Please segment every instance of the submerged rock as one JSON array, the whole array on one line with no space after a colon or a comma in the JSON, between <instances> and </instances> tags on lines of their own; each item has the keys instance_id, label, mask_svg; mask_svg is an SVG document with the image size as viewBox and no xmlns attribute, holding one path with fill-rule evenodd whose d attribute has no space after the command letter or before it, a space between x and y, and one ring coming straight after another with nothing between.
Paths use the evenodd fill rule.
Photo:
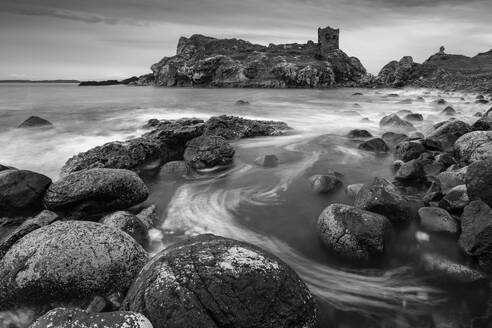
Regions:
<instances>
[{"instance_id":1,"label":"submerged rock","mask_svg":"<svg viewBox=\"0 0 492 328\"><path fill-rule=\"evenodd\" d=\"M369 131L361 129L353 129L355 130L351 130L347 135L348 138L368 138L372 137L372 135Z\"/></svg>"},{"instance_id":2,"label":"submerged rock","mask_svg":"<svg viewBox=\"0 0 492 328\"><path fill-rule=\"evenodd\" d=\"M126 290L147 260L147 255L143 248L139 245L127 234L110 227L97 223L85 221L66 221L54 223L36 230L25 236L14 244L0 261L0 299L0 309L9 309L16 305L45 304L81 299L89 299L96 295L108 295L109 293Z\"/></svg>"},{"instance_id":3,"label":"submerged rock","mask_svg":"<svg viewBox=\"0 0 492 328\"><path fill-rule=\"evenodd\" d=\"M309 178L309 181L311 185L311 189L315 192L320 193L325 193L333 191L338 188L339 188L344 184L341 180L344 176L339 173L335 172L330 174L320 175L314 175Z\"/></svg>"},{"instance_id":4,"label":"submerged rock","mask_svg":"<svg viewBox=\"0 0 492 328\"><path fill-rule=\"evenodd\" d=\"M416 113L410 113L405 116L404 119L408 121L414 121L419 122L423 121L423 117L422 114Z\"/></svg>"},{"instance_id":5,"label":"submerged rock","mask_svg":"<svg viewBox=\"0 0 492 328\"><path fill-rule=\"evenodd\" d=\"M272 154L268 155L264 155L259 157L255 160L255 162L264 167L274 167L278 165L279 161L278 157L276 155Z\"/></svg>"},{"instance_id":6,"label":"submerged rock","mask_svg":"<svg viewBox=\"0 0 492 328\"><path fill-rule=\"evenodd\" d=\"M223 137L215 136L200 136L188 142L184 155L184 159L187 165L194 169L202 169L228 165L232 163L235 151L232 147Z\"/></svg>"},{"instance_id":7,"label":"submerged rock","mask_svg":"<svg viewBox=\"0 0 492 328\"><path fill-rule=\"evenodd\" d=\"M388 146L383 139L379 138L374 138L359 144L358 148L362 150L374 152L379 153L385 153L389 151L389 147Z\"/></svg>"},{"instance_id":8,"label":"submerged rock","mask_svg":"<svg viewBox=\"0 0 492 328\"><path fill-rule=\"evenodd\" d=\"M385 132L381 137L387 144L393 147L403 141L407 139L407 135L398 133L390 132Z\"/></svg>"},{"instance_id":9,"label":"submerged rock","mask_svg":"<svg viewBox=\"0 0 492 328\"><path fill-rule=\"evenodd\" d=\"M487 275L477 270L471 268L465 265L454 262L436 253L423 253L420 258L420 267L429 275L429 279L441 284L454 283L464 284L467 283L474 283L478 281L484 281L487 279Z\"/></svg>"},{"instance_id":10,"label":"submerged rock","mask_svg":"<svg viewBox=\"0 0 492 328\"><path fill-rule=\"evenodd\" d=\"M170 161L172 162L168 162L161 167L159 174L160 176L169 177L181 177L189 175L192 171L185 161Z\"/></svg>"},{"instance_id":11,"label":"submerged rock","mask_svg":"<svg viewBox=\"0 0 492 328\"><path fill-rule=\"evenodd\" d=\"M20 128L26 128L45 127L51 127L53 126L51 122L40 117L36 116L31 116L23 122L17 127Z\"/></svg>"},{"instance_id":12,"label":"submerged rock","mask_svg":"<svg viewBox=\"0 0 492 328\"><path fill-rule=\"evenodd\" d=\"M346 187L345 191L347 195L347 196L355 198L358 193L363 186L365 184L351 184Z\"/></svg>"},{"instance_id":13,"label":"submerged rock","mask_svg":"<svg viewBox=\"0 0 492 328\"><path fill-rule=\"evenodd\" d=\"M469 196L471 200L476 200L480 199L486 203L490 206L492 206L492 160L485 160L483 161L477 161L469 165L465 175L466 186Z\"/></svg>"},{"instance_id":14,"label":"submerged rock","mask_svg":"<svg viewBox=\"0 0 492 328\"><path fill-rule=\"evenodd\" d=\"M386 241L391 224L387 218L381 215L362 210L348 205L338 204L330 204L321 214L318 220L318 233L324 245L331 251L340 256L353 261L367 261L379 258L384 254Z\"/></svg>"},{"instance_id":15,"label":"submerged rock","mask_svg":"<svg viewBox=\"0 0 492 328\"><path fill-rule=\"evenodd\" d=\"M426 231L433 232L444 232L454 234L458 233L458 225L455 219L445 210L441 208L437 207L422 207L417 211L420 217L420 221L421 225Z\"/></svg>"},{"instance_id":16,"label":"submerged rock","mask_svg":"<svg viewBox=\"0 0 492 328\"><path fill-rule=\"evenodd\" d=\"M442 113L440 114L448 116L453 116L457 114L455 110L450 106L448 106L440 112Z\"/></svg>"},{"instance_id":17,"label":"submerged rock","mask_svg":"<svg viewBox=\"0 0 492 328\"><path fill-rule=\"evenodd\" d=\"M143 269L129 291L122 305L122 309L141 313L147 317L156 328L219 327L279 327L292 328L317 326L317 311L314 298L297 274L279 259L256 247L246 243L212 235L201 235L176 244L160 252Z\"/></svg>"},{"instance_id":18,"label":"submerged rock","mask_svg":"<svg viewBox=\"0 0 492 328\"><path fill-rule=\"evenodd\" d=\"M245 119L245 118L234 116L221 115L212 117L207 121L205 123L204 136L220 136L226 139L236 139L266 136L277 136L285 134L287 130L292 130L286 123L278 121L266 121Z\"/></svg>"},{"instance_id":19,"label":"submerged rock","mask_svg":"<svg viewBox=\"0 0 492 328\"><path fill-rule=\"evenodd\" d=\"M466 134L457 139L454 145L455 154L457 159L465 163L469 163L481 160L492 159L492 131L475 131Z\"/></svg>"}]
</instances>

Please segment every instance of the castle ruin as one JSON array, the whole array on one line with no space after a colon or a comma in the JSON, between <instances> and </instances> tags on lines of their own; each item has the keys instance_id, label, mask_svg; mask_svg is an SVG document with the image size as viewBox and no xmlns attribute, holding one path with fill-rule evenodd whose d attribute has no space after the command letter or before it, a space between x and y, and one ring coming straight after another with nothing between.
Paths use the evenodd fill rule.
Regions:
<instances>
[{"instance_id":1,"label":"castle ruin","mask_svg":"<svg viewBox=\"0 0 492 328\"><path fill-rule=\"evenodd\" d=\"M334 29L330 27L324 28L318 28L318 44L320 55L323 57L328 56L332 52L339 49L339 29Z\"/></svg>"}]
</instances>

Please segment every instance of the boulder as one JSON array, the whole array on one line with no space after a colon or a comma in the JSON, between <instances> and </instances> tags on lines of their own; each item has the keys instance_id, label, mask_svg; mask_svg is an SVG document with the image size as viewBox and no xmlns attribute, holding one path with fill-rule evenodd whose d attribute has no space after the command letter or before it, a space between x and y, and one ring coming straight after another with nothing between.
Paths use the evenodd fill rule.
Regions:
<instances>
[{"instance_id":1,"label":"boulder","mask_svg":"<svg viewBox=\"0 0 492 328\"><path fill-rule=\"evenodd\" d=\"M379 258L384 254L388 236L391 225L388 219L384 216L359 209L352 206L341 204L330 204L321 214L318 220L318 233L324 246L337 255L349 260L356 261L367 261Z\"/></svg>"},{"instance_id":2,"label":"boulder","mask_svg":"<svg viewBox=\"0 0 492 328\"><path fill-rule=\"evenodd\" d=\"M415 159L419 158L419 157L422 153L426 152L426 148L420 143L415 141L404 141L399 143L398 143L395 148L395 157L405 162Z\"/></svg>"},{"instance_id":3,"label":"boulder","mask_svg":"<svg viewBox=\"0 0 492 328\"><path fill-rule=\"evenodd\" d=\"M446 151L451 149L458 138L468 133L472 130L468 124L458 120L452 120L454 121L449 121L440 126L426 137L427 140L439 146L440 149Z\"/></svg>"},{"instance_id":4,"label":"boulder","mask_svg":"<svg viewBox=\"0 0 492 328\"><path fill-rule=\"evenodd\" d=\"M469 197L467 191L467 185L458 185L448 191L444 197L440 200L439 205L441 207L452 213L460 213L469 202Z\"/></svg>"},{"instance_id":5,"label":"boulder","mask_svg":"<svg viewBox=\"0 0 492 328\"><path fill-rule=\"evenodd\" d=\"M106 225L87 221L64 221L54 223L40 228L28 234L14 244L0 261L0 309L8 309L18 305L24 306L85 299L89 299L96 295L107 295L114 292L124 292L147 261L147 252L127 234Z\"/></svg>"},{"instance_id":6,"label":"boulder","mask_svg":"<svg viewBox=\"0 0 492 328\"><path fill-rule=\"evenodd\" d=\"M422 114L416 113L410 113L405 116L404 119L408 121L414 121L418 122L423 121L423 117Z\"/></svg>"},{"instance_id":7,"label":"boulder","mask_svg":"<svg viewBox=\"0 0 492 328\"><path fill-rule=\"evenodd\" d=\"M159 218L158 215L157 208L155 205L151 205L141 210L137 215L138 219L146 226L147 230L148 230L154 227L154 223L157 223Z\"/></svg>"},{"instance_id":8,"label":"boulder","mask_svg":"<svg viewBox=\"0 0 492 328\"><path fill-rule=\"evenodd\" d=\"M136 173L128 170L99 168L100 169L91 169L72 173L52 184L48 189L44 197L44 202L47 208L59 212L68 213L74 217L90 215L95 215L116 210L124 209L143 202L148 196L149 191L144 183Z\"/></svg>"},{"instance_id":9,"label":"boulder","mask_svg":"<svg viewBox=\"0 0 492 328\"><path fill-rule=\"evenodd\" d=\"M481 118L478 120L472 125L472 129L475 131L491 131L492 129L492 118L490 117L483 117L485 118Z\"/></svg>"},{"instance_id":10,"label":"boulder","mask_svg":"<svg viewBox=\"0 0 492 328\"><path fill-rule=\"evenodd\" d=\"M381 153L385 153L389 151L389 147L388 146L384 140L380 138L374 138L367 141L361 143L358 147L359 149L372 152Z\"/></svg>"},{"instance_id":11,"label":"boulder","mask_svg":"<svg viewBox=\"0 0 492 328\"><path fill-rule=\"evenodd\" d=\"M446 108L442 110L440 114L443 115L449 116L453 116L457 114L453 107L449 106L446 107Z\"/></svg>"},{"instance_id":12,"label":"boulder","mask_svg":"<svg viewBox=\"0 0 492 328\"><path fill-rule=\"evenodd\" d=\"M348 138L368 138L372 137L372 134L366 130L360 129L353 129L355 130L351 130L347 135Z\"/></svg>"},{"instance_id":13,"label":"boulder","mask_svg":"<svg viewBox=\"0 0 492 328\"><path fill-rule=\"evenodd\" d=\"M466 178L467 166L457 170L450 170L443 172L439 173L437 177L439 181L441 188L442 192L445 194L450 190L458 185L462 185L466 183L465 176Z\"/></svg>"},{"instance_id":14,"label":"boulder","mask_svg":"<svg viewBox=\"0 0 492 328\"><path fill-rule=\"evenodd\" d=\"M395 179L402 181L417 180L425 180L426 174L423 166L421 161L417 159L414 159L409 161L402 164L396 173Z\"/></svg>"},{"instance_id":15,"label":"boulder","mask_svg":"<svg viewBox=\"0 0 492 328\"><path fill-rule=\"evenodd\" d=\"M468 194L471 200L476 200L480 199L486 203L490 206L492 206L492 160L483 160L481 161L477 161L469 165L467 170L465 178Z\"/></svg>"},{"instance_id":16,"label":"boulder","mask_svg":"<svg viewBox=\"0 0 492 328\"><path fill-rule=\"evenodd\" d=\"M7 169L0 171L0 216L6 215L29 214L35 213L42 208L42 201L44 193L51 183L51 179L41 174L26 170Z\"/></svg>"},{"instance_id":17,"label":"boulder","mask_svg":"<svg viewBox=\"0 0 492 328\"><path fill-rule=\"evenodd\" d=\"M270 155L264 155L259 157L254 161L258 164L264 167L274 167L278 165L279 161L279 160L277 156L273 154L268 154Z\"/></svg>"},{"instance_id":18,"label":"boulder","mask_svg":"<svg viewBox=\"0 0 492 328\"><path fill-rule=\"evenodd\" d=\"M159 176L164 177L171 177L176 178L185 176L189 175L192 171L185 161L172 161L168 162L162 166L159 172Z\"/></svg>"},{"instance_id":19,"label":"boulder","mask_svg":"<svg viewBox=\"0 0 492 328\"><path fill-rule=\"evenodd\" d=\"M139 313L122 311L99 313L95 313L75 308L55 308L37 319L29 328L124 328L152 328L152 325L149 320Z\"/></svg>"},{"instance_id":20,"label":"boulder","mask_svg":"<svg viewBox=\"0 0 492 328\"><path fill-rule=\"evenodd\" d=\"M101 223L119 230L123 231L129 235L138 242L142 246L146 247L149 243L148 230L147 226L135 215L131 213L124 211L119 211L105 216L100 220L100 224Z\"/></svg>"},{"instance_id":21,"label":"boulder","mask_svg":"<svg viewBox=\"0 0 492 328\"><path fill-rule=\"evenodd\" d=\"M53 126L51 122L40 117L36 116L31 116L23 122L17 127L20 128L26 128L45 127L51 127Z\"/></svg>"},{"instance_id":22,"label":"boulder","mask_svg":"<svg viewBox=\"0 0 492 328\"><path fill-rule=\"evenodd\" d=\"M336 189L341 187L343 184L342 180L343 176L339 173L335 172L330 174L320 175L314 175L309 178L309 181L311 185L311 189L315 192L320 193L325 193L330 192Z\"/></svg>"},{"instance_id":23,"label":"boulder","mask_svg":"<svg viewBox=\"0 0 492 328\"><path fill-rule=\"evenodd\" d=\"M460 247L469 255L477 259L480 267L482 269L489 273L492 273L492 245L491 241L492 237L492 209L485 203L479 200L473 201L465 207L461 218L461 229L462 231L459 240Z\"/></svg>"},{"instance_id":24,"label":"boulder","mask_svg":"<svg viewBox=\"0 0 492 328\"><path fill-rule=\"evenodd\" d=\"M388 129L395 129L399 130L408 131L415 130L414 126L409 122L402 119L396 114L392 114L385 116L380 120L379 124L381 128Z\"/></svg>"},{"instance_id":25,"label":"boulder","mask_svg":"<svg viewBox=\"0 0 492 328\"><path fill-rule=\"evenodd\" d=\"M283 327L287 328L302 327L317 327L317 310L314 298L306 286L293 270L276 257L250 244L208 234L199 236L180 242L158 253L143 269L127 294L121 309L141 313L149 319L155 328L220 327Z\"/></svg>"},{"instance_id":26,"label":"boulder","mask_svg":"<svg viewBox=\"0 0 492 328\"><path fill-rule=\"evenodd\" d=\"M481 160L492 159L492 131L475 131L466 134L457 139L454 145L455 154L458 160L465 163L469 163Z\"/></svg>"},{"instance_id":27,"label":"boulder","mask_svg":"<svg viewBox=\"0 0 492 328\"><path fill-rule=\"evenodd\" d=\"M232 163L234 154L235 152L231 145L222 137L216 136L200 136L188 142L187 147L184 153L184 159L187 165L194 169L202 169L211 168L217 166L224 166Z\"/></svg>"},{"instance_id":28,"label":"boulder","mask_svg":"<svg viewBox=\"0 0 492 328\"><path fill-rule=\"evenodd\" d=\"M252 120L234 116L221 115L212 117L207 121L205 123L204 136L220 136L226 139L235 139L256 137L265 136L277 136L285 134L287 130L292 130L286 123L278 121L270 121Z\"/></svg>"},{"instance_id":29,"label":"boulder","mask_svg":"<svg viewBox=\"0 0 492 328\"><path fill-rule=\"evenodd\" d=\"M425 138L425 136L422 132L418 131L411 131L408 135L408 139L411 140L416 140Z\"/></svg>"},{"instance_id":30,"label":"boulder","mask_svg":"<svg viewBox=\"0 0 492 328\"><path fill-rule=\"evenodd\" d=\"M239 106L249 105L250 103L249 101L241 100L242 99L238 100L234 103Z\"/></svg>"},{"instance_id":31,"label":"boulder","mask_svg":"<svg viewBox=\"0 0 492 328\"><path fill-rule=\"evenodd\" d=\"M452 234L456 234L458 231L458 225L455 219L445 210L441 208L437 207L423 207L418 210L418 212L420 219L420 223L423 229L430 232L443 232Z\"/></svg>"},{"instance_id":32,"label":"boulder","mask_svg":"<svg viewBox=\"0 0 492 328\"><path fill-rule=\"evenodd\" d=\"M463 284L475 283L479 281L486 281L487 275L478 270L474 269L462 264L454 262L439 254L433 253L423 253L420 257L419 266L426 273L429 278L437 283L446 285L450 283Z\"/></svg>"},{"instance_id":33,"label":"boulder","mask_svg":"<svg viewBox=\"0 0 492 328\"><path fill-rule=\"evenodd\" d=\"M392 223L398 224L407 223L410 221L416 216L412 208L411 204L392 183L385 179L377 177L370 183L364 185L357 195L354 203L355 207L386 216Z\"/></svg>"},{"instance_id":34,"label":"boulder","mask_svg":"<svg viewBox=\"0 0 492 328\"><path fill-rule=\"evenodd\" d=\"M358 193L363 186L365 184L350 184L352 185L348 185L345 190L347 196L354 198L355 198Z\"/></svg>"},{"instance_id":35,"label":"boulder","mask_svg":"<svg viewBox=\"0 0 492 328\"><path fill-rule=\"evenodd\" d=\"M385 132L381 137L387 144L393 147L394 146L403 141L407 139L408 136L404 134L402 134L391 132Z\"/></svg>"}]
</instances>

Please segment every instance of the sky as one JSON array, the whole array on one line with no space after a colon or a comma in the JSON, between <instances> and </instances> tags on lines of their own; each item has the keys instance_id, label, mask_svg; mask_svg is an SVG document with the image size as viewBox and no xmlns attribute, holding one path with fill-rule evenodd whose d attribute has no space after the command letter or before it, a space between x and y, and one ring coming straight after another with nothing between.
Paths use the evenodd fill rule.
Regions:
<instances>
[{"instance_id":1,"label":"sky","mask_svg":"<svg viewBox=\"0 0 492 328\"><path fill-rule=\"evenodd\" d=\"M221 38L241 38L259 44L317 41L317 27L333 26L341 29L340 48L350 55L358 57L369 72L375 74L388 62L410 54L416 62L422 62L444 45L447 53L457 53L472 56L492 49L492 0L0 0L0 79L117 79L149 73L151 65L165 56L175 55L178 37L200 34Z\"/></svg>"}]
</instances>

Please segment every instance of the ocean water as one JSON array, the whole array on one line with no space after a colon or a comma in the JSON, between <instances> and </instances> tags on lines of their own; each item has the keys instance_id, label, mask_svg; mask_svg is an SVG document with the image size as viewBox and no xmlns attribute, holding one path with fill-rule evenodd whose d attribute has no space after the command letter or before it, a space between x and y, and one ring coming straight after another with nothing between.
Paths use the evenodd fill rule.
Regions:
<instances>
[{"instance_id":1,"label":"ocean water","mask_svg":"<svg viewBox=\"0 0 492 328\"><path fill-rule=\"evenodd\" d=\"M357 150L358 143L344 136L353 128L367 129L375 136L382 135L378 121L385 115L404 109L424 115L424 121L415 125L419 131L428 132L434 123L446 120L438 114L445 106L435 104L438 98L445 98L459 113L458 117L468 122L474 121L473 113L486 111L486 106L474 104L474 94L449 93L420 89L390 90L349 89L321 90L191 89L116 86L106 87L78 87L73 84L0 84L0 164L43 173L56 180L65 161L73 155L109 141L122 140L138 136L146 131L141 128L150 118L167 119L186 117L208 118L214 115L227 114L259 119L282 120L295 129L286 136L248 139L235 142L236 153L234 165L230 170L204 174L194 179L171 179L156 174L143 177L152 192L146 203L157 205L161 220L158 237L150 251L154 252L186 236L202 233L212 233L249 242L272 252L291 266L305 282L319 301L322 327L364 327L372 325L379 327L416 327L443 309L452 313L470 299L470 308L477 299L463 291L435 285L427 281L417 265L418 256L422 251L434 250L459 259L456 241L429 235L431 243L417 241L418 227L413 226L397 232L384 261L364 266L346 263L333 257L321 246L316 233L316 220L324 208L332 203L354 203L345 194L343 188L333 193L321 195L311 192L307 178L312 174L336 171L344 174L344 185L371 181L375 176L391 178L392 155L378 156ZM55 129L16 129L18 125L30 115L40 116L54 123ZM254 163L257 156L275 153L281 161L276 168L264 168ZM250 105L240 107L234 104L239 99L250 101ZM354 96L353 92L361 92L363 96Z\"/></svg>"}]
</instances>

